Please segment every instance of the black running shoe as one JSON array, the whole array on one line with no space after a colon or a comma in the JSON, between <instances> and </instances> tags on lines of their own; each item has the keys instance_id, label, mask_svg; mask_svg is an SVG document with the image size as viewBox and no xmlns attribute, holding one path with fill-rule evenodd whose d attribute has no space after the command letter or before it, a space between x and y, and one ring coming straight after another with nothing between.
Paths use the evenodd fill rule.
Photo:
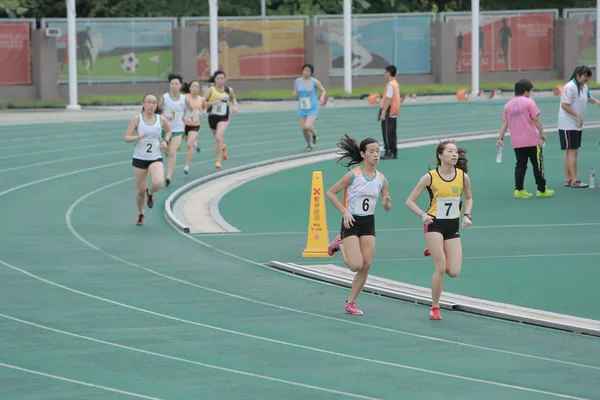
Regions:
<instances>
[{"instance_id":1,"label":"black running shoe","mask_svg":"<svg viewBox=\"0 0 600 400\"><path fill-rule=\"evenodd\" d=\"M154 195L149 194L149 189L146 190L147 200L147 204L148 208L152 208L154 204Z\"/></svg>"}]
</instances>

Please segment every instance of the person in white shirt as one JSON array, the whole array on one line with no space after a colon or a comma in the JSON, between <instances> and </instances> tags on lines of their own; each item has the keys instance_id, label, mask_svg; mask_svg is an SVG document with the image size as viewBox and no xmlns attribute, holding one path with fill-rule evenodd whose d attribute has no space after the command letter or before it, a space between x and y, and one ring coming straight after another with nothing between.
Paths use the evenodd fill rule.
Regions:
<instances>
[{"instance_id":1,"label":"person in white shirt","mask_svg":"<svg viewBox=\"0 0 600 400\"><path fill-rule=\"evenodd\" d=\"M592 72L590 68L585 66L578 66L574 71L570 80L563 87L558 115L558 126L561 150L565 151L564 158L565 187L582 188L588 187L588 184L584 183L577 179L577 167L578 151L581 145L582 133L587 105L587 103L593 103L600 107L600 101L591 96L587 83L592 76Z\"/></svg>"}]
</instances>

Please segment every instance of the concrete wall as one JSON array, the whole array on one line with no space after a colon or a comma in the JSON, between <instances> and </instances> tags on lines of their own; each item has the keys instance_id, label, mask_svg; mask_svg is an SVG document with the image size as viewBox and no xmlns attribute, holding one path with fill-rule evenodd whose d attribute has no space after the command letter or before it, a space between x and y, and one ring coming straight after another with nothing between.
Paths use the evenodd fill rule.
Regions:
<instances>
[{"instance_id":1,"label":"concrete wall","mask_svg":"<svg viewBox=\"0 0 600 400\"><path fill-rule=\"evenodd\" d=\"M57 60L56 38L46 37L43 30L33 30L31 37L31 55L32 85L0 86L0 102L19 100L48 100L61 99L68 102L68 85L58 83L59 72L56 62L48 62L43 60ZM555 21L554 32L554 69L548 70L509 72L481 72L480 77L481 82L504 82L527 78L533 81L568 79L577 64L578 56L578 21L573 19L561 19ZM437 83L449 85L454 84L463 84L470 87L471 73L456 73L456 41L454 23L433 22L431 28L431 50L432 73L416 75L398 75L397 79L402 84L422 84ZM329 69L331 53L327 37L328 28L326 24L320 26L305 26L305 46L304 61L313 64L316 77L321 80L325 87L341 88L344 84L343 77L329 77ZM197 48L196 39L196 27L174 28L172 39L173 70L181 73L187 79L196 76L196 60L195 53L186 50ZM161 93L167 90L167 82L166 81L145 83L82 83L78 85L78 96L96 95ZM242 80L236 80L232 82L238 92L263 89L292 89L291 79ZM383 82L383 70L381 76L353 76L354 87L369 86L381 86Z\"/></svg>"}]
</instances>

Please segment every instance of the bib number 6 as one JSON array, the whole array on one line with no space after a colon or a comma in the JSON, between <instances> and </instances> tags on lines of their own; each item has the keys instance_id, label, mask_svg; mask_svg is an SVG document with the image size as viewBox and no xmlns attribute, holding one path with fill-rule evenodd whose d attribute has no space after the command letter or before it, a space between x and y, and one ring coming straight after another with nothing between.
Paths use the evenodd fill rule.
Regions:
<instances>
[{"instance_id":1,"label":"bib number 6","mask_svg":"<svg viewBox=\"0 0 600 400\"><path fill-rule=\"evenodd\" d=\"M361 207L363 212L368 212L370 207L369 198L365 198L362 202L362 203Z\"/></svg>"}]
</instances>

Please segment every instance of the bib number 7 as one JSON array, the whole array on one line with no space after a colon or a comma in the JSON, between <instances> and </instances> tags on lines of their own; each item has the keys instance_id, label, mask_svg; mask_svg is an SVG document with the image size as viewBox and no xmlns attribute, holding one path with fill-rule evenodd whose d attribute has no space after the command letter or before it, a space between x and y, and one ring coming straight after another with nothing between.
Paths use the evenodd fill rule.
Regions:
<instances>
[{"instance_id":1,"label":"bib number 7","mask_svg":"<svg viewBox=\"0 0 600 400\"><path fill-rule=\"evenodd\" d=\"M453 197L451 198L441 198L437 199L436 208L436 219L455 219L459 218L459 207L460 197Z\"/></svg>"}]
</instances>

